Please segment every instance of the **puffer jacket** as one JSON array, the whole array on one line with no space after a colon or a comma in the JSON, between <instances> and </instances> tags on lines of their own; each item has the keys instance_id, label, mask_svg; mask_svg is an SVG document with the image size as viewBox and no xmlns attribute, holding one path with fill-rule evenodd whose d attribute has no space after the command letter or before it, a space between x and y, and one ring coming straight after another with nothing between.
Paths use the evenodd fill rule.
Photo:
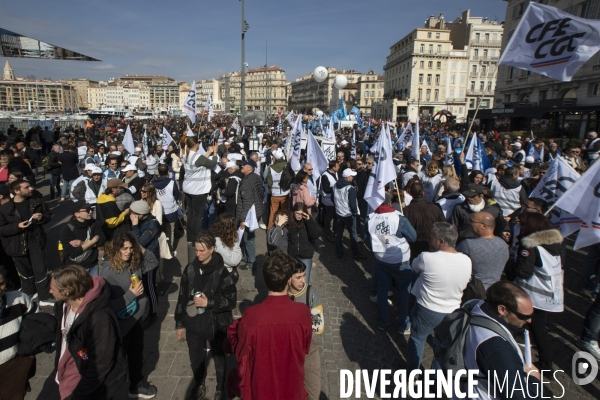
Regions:
<instances>
[{"instance_id":1,"label":"puffer jacket","mask_svg":"<svg viewBox=\"0 0 600 400\"><path fill-rule=\"evenodd\" d=\"M28 200L31 214L39 212L42 214L42 219L38 221L34 219L27 229L19 229L18 224L23 221L14 204L14 200L12 199L0 207L0 235L3 247L8 256L21 256L27 254L27 233L32 232L41 247L44 247L46 243L46 234L42 226L50 222L52 215L42 198L37 196L33 196Z\"/></svg>"},{"instance_id":2,"label":"puffer jacket","mask_svg":"<svg viewBox=\"0 0 600 400\"><path fill-rule=\"evenodd\" d=\"M62 171L62 166L59 162L58 157L59 153L54 152L56 151L51 151L48 157L48 164L50 168L49 173L53 175L60 175Z\"/></svg>"},{"instance_id":3,"label":"puffer jacket","mask_svg":"<svg viewBox=\"0 0 600 400\"><path fill-rule=\"evenodd\" d=\"M316 203L316 199L311 195L309 190L307 184L304 183L300 184L291 184L292 201L292 205L294 205L298 202L304 203L308 209L309 216L311 214L311 210L312 206Z\"/></svg>"},{"instance_id":4,"label":"puffer jacket","mask_svg":"<svg viewBox=\"0 0 600 400\"><path fill-rule=\"evenodd\" d=\"M450 221L450 223L457 227L458 233L458 243L465 239L473 238L477 238L477 236L472 230L470 224L471 218L474 213L469 207L468 199L466 199L464 203L457 205L454 209ZM486 204L480 212L486 212L490 214L494 217L496 224L494 231L495 236L500 237L504 231L508 231L508 226L502 212L501 208L493 200L485 199Z\"/></svg>"},{"instance_id":5,"label":"puffer jacket","mask_svg":"<svg viewBox=\"0 0 600 400\"><path fill-rule=\"evenodd\" d=\"M560 231L556 229L537 231L520 239L520 244L517 253L517 257L514 263L510 263L506 270L507 278L512 281L517 278L528 279L535 273L535 267L539 268L543 267L543 263L537 247L541 246L553 256L557 256L561 254L561 244L563 241L563 237Z\"/></svg>"},{"instance_id":6,"label":"puffer jacket","mask_svg":"<svg viewBox=\"0 0 600 400\"><path fill-rule=\"evenodd\" d=\"M131 230L137 241L141 246L153 253L158 260L160 260L160 252L158 238L161 232L160 224L152 214L148 214L144 220L139 220L138 225L132 225Z\"/></svg>"},{"instance_id":7,"label":"puffer jacket","mask_svg":"<svg viewBox=\"0 0 600 400\"><path fill-rule=\"evenodd\" d=\"M320 230L313 218L304 221L304 227L297 227L294 222L289 221L286 225L288 232L288 254L295 258L311 259L314 254L314 248L313 243L320 235Z\"/></svg>"},{"instance_id":8,"label":"puffer jacket","mask_svg":"<svg viewBox=\"0 0 600 400\"><path fill-rule=\"evenodd\" d=\"M236 218L238 222L244 222L248 212L253 205L255 205L257 217L258 218L263 215L264 211L263 206L264 188L262 179L255 173L253 172L244 177L241 182L238 192L238 199L236 211Z\"/></svg>"}]
</instances>

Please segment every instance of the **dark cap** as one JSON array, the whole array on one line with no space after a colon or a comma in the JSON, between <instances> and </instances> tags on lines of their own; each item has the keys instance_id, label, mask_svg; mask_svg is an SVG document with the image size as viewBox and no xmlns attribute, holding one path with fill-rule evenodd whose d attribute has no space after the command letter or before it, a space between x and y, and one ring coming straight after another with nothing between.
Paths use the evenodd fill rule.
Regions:
<instances>
[{"instance_id":1,"label":"dark cap","mask_svg":"<svg viewBox=\"0 0 600 400\"><path fill-rule=\"evenodd\" d=\"M247 160L242 161L242 166L249 165L253 168L255 168L257 167L255 162L251 159Z\"/></svg>"},{"instance_id":2,"label":"dark cap","mask_svg":"<svg viewBox=\"0 0 600 400\"><path fill-rule=\"evenodd\" d=\"M471 198L483 194L483 190L481 186L478 184L472 183L468 184L468 185L466 190L461 193L466 197Z\"/></svg>"},{"instance_id":3,"label":"dark cap","mask_svg":"<svg viewBox=\"0 0 600 400\"><path fill-rule=\"evenodd\" d=\"M87 210L89 210L93 208L93 205L91 204L86 203L78 201L73 203L71 207L71 213L74 213L84 209Z\"/></svg>"}]
</instances>

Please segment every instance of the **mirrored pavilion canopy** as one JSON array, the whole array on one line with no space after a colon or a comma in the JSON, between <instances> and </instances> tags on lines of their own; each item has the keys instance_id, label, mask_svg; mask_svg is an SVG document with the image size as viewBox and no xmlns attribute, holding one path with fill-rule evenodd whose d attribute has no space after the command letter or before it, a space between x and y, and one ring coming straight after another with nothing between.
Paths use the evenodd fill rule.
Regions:
<instances>
[{"instance_id":1,"label":"mirrored pavilion canopy","mask_svg":"<svg viewBox=\"0 0 600 400\"><path fill-rule=\"evenodd\" d=\"M66 49L31 38L0 28L0 57L36 58L41 59L73 60L80 61L102 61L97 59Z\"/></svg>"}]
</instances>

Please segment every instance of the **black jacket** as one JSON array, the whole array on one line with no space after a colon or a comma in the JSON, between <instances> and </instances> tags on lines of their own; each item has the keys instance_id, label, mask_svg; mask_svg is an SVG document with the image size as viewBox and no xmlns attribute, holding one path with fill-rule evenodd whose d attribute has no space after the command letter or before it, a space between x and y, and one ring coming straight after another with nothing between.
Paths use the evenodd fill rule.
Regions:
<instances>
[{"instance_id":1,"label":"black jacket","mask_svg":"<svg viewBox=\"0 0 600 400\"><path fill-rule=\"evenodd\" d=\"M128 183L128 188L134 200L141 200L141 190L143 186L145 183L145 179L140 177L136 173L134 178ZM123 180L125 183L125 178Z\"/></svg>"},{"instance_id":2,"label":"black jacket","mask_svg":"<svg viewBox=\"0 0 600 400\"><path fill-rule=\"evenodd\" d=\"M236 307L237 293L235 285L239 277L235 268L231 273L225 268L222 256L218 252L213 252L211 261L205 266L200 263L196 257L192 263L186 266L181 278L179 294L175 311L176 330L183 328L196 332L203 329L208 323L213 325L213 337L216 328L225 327L233 320L231 311ZM194 293L198 290L202 291L208 300L208 304L205 313L190 317L186 311L188 302L193 300Z\"/></svg>"},{"instance_id":3,"label":"black jacket","mask_svg":"<svg viewBox=\"0 0 600 400\"><path fill-rule=\"evenodd\" d=\"M263 202L264 192L263 181L256 173L252 172L244 177L240 183L238 194L238 200L236 210L236 218L238 222L244 222L248 213L253 204L255 206L256 214L258 220L263 214Z\"/></svg>"},{"instance_id":4,"label":"black jacket","mask_svg":"<svg viewBox=\"0 0 600 400\"><path fill-rule=\"evenodd\" d=\"M46 243L46 234L42 226L50 222L52 215L50 211L41 197L33 196L27 200L29 201L30 214L40 212L43 218L39 221L33 219L31 224L25 229L18 228L18 224L23 220L17 211L14 204L14 198L0 207L0 233L2 244L8 256L21 256L27 254L28 248L27 237L29 233L33 234L42 248Z\"/></svg>"},{"instance_id":5,"label":"black jacket","mask_svg":"<svg viewBox=\"0 0 600 400\"><path fill-rule=\"evenodd\" d=\"M472 238L477 238L477 236L471 229L470 224L471 218L474 213L469 207L468 198L465 202L456 206L453 211L450 223L457 227L458 233L458 243L465 239ZM494 232L496 236L501 237L502 233L509 230L500 207L493 200L484 200L486 203L485 207L480 211L489 213L494 217L496 224Z\"/></svg>"},{"instance_id":6,"label":"black jacket","mask_svg":"<svg viewBox=\"0 0 600 400\"><path fill-rule=\"evenodd\" d=\"M320 230L313 218L309 218L308 220L305 220L305 227L297 227L294 222L289 221L286 226L288 230L288 254L295 258L309 259L313 257L314 251L313 243L320 235Z\"/></svg>"},{"instance_id":7,"label":"black jacket","mask_svg":"<svg viewBox=\"0 0 600 400\"><path fill-rule=\"evenodd\" d=\"M23 174L24 178L28 180L32 186L36 185L35 175L33 173L30 167L21 157L17 156L9 160L7 167L9 174L15 172L20 172Z\"/></svg>"},{"instance_id":8,"label":"black jacket","mask_svg":"<svg viewBox=\"0 0 600 400\"><path fill-rule=\"evenodd\" d=\"M62 172L62 166L59 162L58 156L59 154L52 150L49 155L48 158L48 164L50 168L49 173L53 175L60 175Z\"/></svg>"},{"instance_id":9,"label":"black jacket","mask_svg":"<svg viewBox=\"0 0 600 400\"><path fill-rule=\"evenodd\" d=\"M223 177L223 174L219 183L219 187L221 188L221 196L226 198L224 205L224 210L234 215L236 214L237 201L239 197L239 193L238 188L241 181L244 177L240 170L236 170L231 176ZM236 177L240 179L239 183L234 177Z\"/></svg>"},{"instance_id":10,"label":"black jacket","mask_svg":"<svg viewBox=\"0 0 600 400\"><path fill-rule=\"evenodd\" d=\"M513 280L517 278L528 279L534 274L536 267L541 268L543 263L537 246L541 246L552 255L556 256L561 254L561 245L563 238L559 230L551 229L536 232L520 239L520 243L518 248L516 260L506 268L506 272L508 280Z\"/></svg>"},{"instance_id":11,"label":"black jacket","mask_svg":"<svg viewBox=\"0 0 600 400\"><path fill-rule=\"evenodd\" d=\"M78 178L80 174L79 175L78 165L79 161L78 156L76 153L70 151L66 151L58 155L58 159L62 164L62 173L61 171L62 178L68 181L71 181Z\"/></svg>"},{"instance_id":12,"label":"black jacket","mask_svg":"<svg viewBox=\"0 0 600 400\"><path fill-rule=\"evenodd\" d=\"M105 285L98 297L90 301L74 321L67 336L68 349L82 378L67 400L82 399L80 400L105 399L110 397L112 391L116 390L119 386L118 382L125 379L127 369L126 362L121 354L121 341L117 319L114 313L109 307L110 291ZM57 355L54 367L58 367L61 352L62 334L59 326L56 339L57 347ZM54 308L54 314L58 322L63 320L63 302L56 302ZM85 354L85 360L80 354Z\"/></svg>"},{"instance_id":13,"label":"black jacket","mask_svg":"<svg viewBox=\"0 0 600 400\"><path fill-rule=\"evenodd\" d=\"M64 262L67 265L74 263L73 259L80 256L84 253L82 247L74 247L69 243L73 240L80 240L84 242L88 236L88 229L90 240L97 235L99 236L99 241L89 249L89 256L84 260L76 263L84 268L91 268L98 263L98 247L102 247L106 240L104 233L100 225L93 219L86 221L80 222L73 216L63 227L60 234L60 243L62 244L65 257Z\"/></svg>"},{"instance_id":14,"label":"black jacket","mask_svg":"<svg viewBox=\"0 0 600 400\"><path fill-rule=\"evenodd\" d=\"M356 182L357 191L357 195L359 200L364 199L365 192L369 177L365 169L361 170L356 172L358 173L354 179L355 184Z\"/></svg>"}]
</instances>

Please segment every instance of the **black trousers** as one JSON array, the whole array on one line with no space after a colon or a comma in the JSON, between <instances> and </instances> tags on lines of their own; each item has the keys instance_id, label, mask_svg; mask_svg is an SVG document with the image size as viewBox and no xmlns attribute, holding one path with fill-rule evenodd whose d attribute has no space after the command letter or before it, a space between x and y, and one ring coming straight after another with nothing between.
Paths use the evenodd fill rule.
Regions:
<instances>
[{"instance_id":1,"label":"black trousers","mask_svg":"<svg viewBox=\"0 0 600 400\"><path fill-rule=\"evenodd\" d=\"M32 242L28 241L27 246L28 250L26 255L13 257L13 259L21 280L22 291L31 297L37 292L40 300L46 300L50 297L49 288L49 279L47 274L45 249L36 242Z\"/></svg>"},{"instance_id":2,"label":"black trousers","mask_svg":"<svg viewBox=\"0 0 600 400\"><path fill-rule=\"evenodd\" d=\"M215 367L217 380L217 391L223 391L224 387L226 370L225 355L222 350L222 341L213 339L207 335L199 334L186 330L186 340L188 344L188 348L191 366L196 385L204 384L207 375L208 353L206 347L207 340L211 347L210 352L215 363Z\"/></svg>"},{"instance_id":3,"label":"black trousers","mask_svg":"<svg viewBox=\"0 0 600 400\"><path fill-rule=\"evenodd\" d=\"M156 276L158 268L154 268L152 271L142 274L142 282L144 287L144 291L149 298L150 311L150 315L156 314L157 310L157 305L156 282Z\"/></svg>"},{"instance_id":4,"label":"black trousers","mask_svg":"<svg viewBox=\"0 0 600 400\"><path fill-rule=\"evenodd\" d=\"M329 206L325 205L324 229L324 232L328 234L332 234L335 230L335 226L337 219L336 211L334 206ZM331 223L333 220L333 230L331 224Z\"/></svg>"},{"instance_id":5,"label":"black trousers","mask_svg":"<svg viewBox=\"0 0 600 400\"><path fill-rule=\"evenodd\" d=\"M534 313L529 326L532 336L533 341L537 344L537 347L540 361L552 361L552 354L553 350L550 344L550 335L547 330L546 325L547 327L548 312L534 308Z\"/></svg>"},{"instance_id":6,"label":"black trousers","mask_svg":"<svg viewBox=\"0 0 600 400\"><path fill-rule=\"evenodd\" d=\"M143 379L142 370L143 366L144 332L141 322L138 320L133 326L128 333L122 336L122 348L124 357L126 357L128 363L130 386L130 390L134 390Z\"/></svg>"},{"instance_id":7,"label":"black trousers","mask_svg":"<svg viewBox=\"0 0 600 400\"><path fill-rule=\"evenodd\" d=\"M187 242L193 242L202 231L202 225L207 198L207 194L192 195L186 193L187 207Z\"/></svg>"}]
</instances>

